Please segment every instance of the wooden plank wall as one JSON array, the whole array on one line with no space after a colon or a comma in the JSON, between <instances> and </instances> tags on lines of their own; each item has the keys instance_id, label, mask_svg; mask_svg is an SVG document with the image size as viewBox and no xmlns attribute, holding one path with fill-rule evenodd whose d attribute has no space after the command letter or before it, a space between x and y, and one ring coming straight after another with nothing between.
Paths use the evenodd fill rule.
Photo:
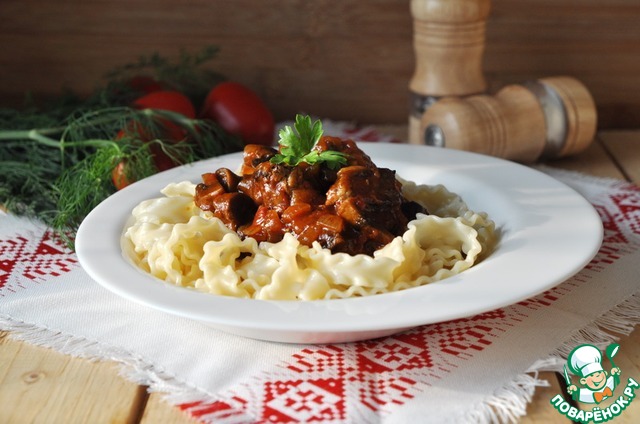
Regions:
<instances>
[{"instance_id":1,"label":"wooden plank wall","mask_svg":"<svg viewBox=\"0 0 640 424\"><path fill-rule=\"evenodd\" d=\"M295 112L306 112L329 118L354 120L366 123L406 123L408 110L408 82L413 71L412 24L408 0L96 0L1 0L0 5L0 105L13 105L28 91L38 95L53 95L66 86L84 94L101 82L104 73L115 66L135 60L139 55L159 52L169 57L177 55L181 48L195 51L211 43L223 50L212 66L230 78L246 83L262 95L279 119L291 118ZM640 0L494 0L488 24L484 67L490 90L495 91L506 84L555 75L571 75L583 81L590 89L598 106L600 128L638 127L640 120Z\"/></svg>"}]
</instances>

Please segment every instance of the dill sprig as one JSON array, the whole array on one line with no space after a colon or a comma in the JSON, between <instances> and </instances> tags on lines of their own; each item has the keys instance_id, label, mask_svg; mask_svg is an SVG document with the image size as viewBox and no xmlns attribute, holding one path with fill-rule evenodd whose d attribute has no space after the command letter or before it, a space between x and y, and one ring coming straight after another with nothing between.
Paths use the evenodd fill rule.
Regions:
<instances>
[{"instance_id":1,"label":"dill sprig","mask_svg":"<svg viewBox=\"0 0 640 424\"><path fill-rule=\"evenodd\" d=\"M156 145L176 164L183 164L241 149L238 139L227 136L214 122L187 118L178 113L152 109L139 110L126 107L114 107L79 114L70 118L66 126L41 129L0 131L0 202L11 212L23 215L34 215L61 232L74 231L89 211L116 190L111 177L114 166L122 161L126 162L126 176L131 181L136 181L158 172L151 150ZM189 142L166 139L163 131L168 120L183 129ZM144 138L133 129L116 141L113 135L123 128L144 128Z\"/></svg>"},{"instance_id":2,"label":"dill sprig","mask_svg":"<svg viewBox=\"0 0 640 424\"><path fill-rule=\"evenodd\" d=\"M111 72L108 83L83 100L68 91L44 107L38 107L28 96L22 109L0 109L0 204L11 213L38 218L71 239L81 221L97 204L116 191L112 178L113 168L124 161L127 180L136 181L158 172L153 153L160 151L176 164L183 164L243 149L239 139L228 134L212 121L187 118L174 112L151 109L138 110L127 106L141 94L127 85L127 78L144 70L150 71L155 79L175 89L205 93L223 78L214 71L197 69L216 55L218 49L208 48L194 56L183 52L176 64L156 55L140 58L137 63L126 65ZM181 130L185 140L177 140L166 132L167 123Z\"/></svg>"}]
</instances>

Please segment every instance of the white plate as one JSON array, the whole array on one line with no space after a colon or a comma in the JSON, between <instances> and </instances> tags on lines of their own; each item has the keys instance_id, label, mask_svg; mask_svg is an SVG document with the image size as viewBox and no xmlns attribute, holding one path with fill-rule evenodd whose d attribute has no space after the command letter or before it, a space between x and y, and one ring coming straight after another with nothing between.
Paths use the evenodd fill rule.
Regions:
<instances>
[{"instance_id":1,"label":"white plate","mask_svg":"<svg viewBox=\"0 0 640 424\"><path fill-rule=\"evenodd\" d=\"M450 190L460 195L473 210L487 212L501 232L500 244L490 257L461 274L439 282L403 291L360 298L320 301L268 301L232 298L203 293L171 285L142 272L122 255L121 236L132 209L142 200L160 196L159 190L169 183L187 180L199 183L201 174L222 167L237 169L241 159L240 153L220 157L173 169L150 177L132 185L108 198L90 213L79 228L76 241L77 254L82 266L95 281L124 298L176 315L189 318L238 335L273 341L304 343L334 343L379 337L421 325L465 317L506 306L533 296L562 282L582 269L596 254L602 240L602 222L592 206L576 192L545 174L515 163L472 153L431 147L396 144L359 143L378 166L395 169L402 178L425 184L443 184Z\"/></svg>"}]
</instances>

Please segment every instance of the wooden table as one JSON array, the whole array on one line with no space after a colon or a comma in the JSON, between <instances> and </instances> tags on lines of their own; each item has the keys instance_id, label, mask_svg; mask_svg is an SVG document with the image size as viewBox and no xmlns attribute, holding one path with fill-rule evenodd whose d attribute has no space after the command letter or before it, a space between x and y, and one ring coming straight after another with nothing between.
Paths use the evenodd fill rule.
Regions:
<instances>
[{"instance_id":1,"label":"wooden table","mask_svg":"<svg viewBox=\"0 0 640 424\"><path fill-rule=\"evenodd\" d=\"M163 402L161 394L147 392L147 388L128 381L118 374L118 364L110 362L93 362L64 355L49 349L37 347L12 339L5 333L0 333L0 423L186 423L195 421L175 407ZM608 131L599 133L596 140L588 150L577 156L556 161L549 164L555 167L578 171L597 176L624 179L640 184L640 131ZM538 377L549 381L550 388L538 388L522 422L529 423L569 422L558 414L550 404L550 399L557 393L561 392L564 385L562 376L547 372ZM621 338L621 348L615 362L626 374L638 379L640 375L640 329L636 329L632 334ZM619 423L640 422L640 401L636 401L612 422ZM383 127L381 131L394 131L400 138L406 135L406 127Z\"/></svg>"}]
</instances>

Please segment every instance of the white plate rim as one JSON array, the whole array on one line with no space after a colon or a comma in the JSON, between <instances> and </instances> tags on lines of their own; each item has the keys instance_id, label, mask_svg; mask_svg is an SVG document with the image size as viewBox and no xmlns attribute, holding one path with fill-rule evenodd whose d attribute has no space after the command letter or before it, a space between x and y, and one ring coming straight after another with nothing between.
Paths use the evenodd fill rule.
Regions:
<instances>
[{"instance_id":1,"label":"white plate rim","mask_svg":"<svg viewBox=\"0 0 640 424\"><path fill-rule=\"evenodd\" d=\"M264 301L217 296L174 286L142 272L123 257L120 245L122 230L134 206L144 199L160 196L159 190L169 183L187 179L197 182L201 174L225 166L234 169L240 163L241 153L230 154L165 171L138 182L112 195L95 208L80 225L76 237L76 252L80 263L89 276L105 288L127 299L165 312L199 321L231 331L247 332L258 338L271 339L270 333L350 333L401 329L466 317L503 307L530 298L564 281L579 271L595 256L602 242L602 222L592 205L570 187L539 171L513 162L468 152L417 145L358 142L379 166L399 166L398 174L428 174L426 184L442 183L447 186L474 181L516 214L513 221L496 222L508 232L496 253L499 257L492 257L457 276L433 284L398 292L353 299L305 302L295 301ZM583 226L585 231L576 231L575 225ZM553 269L545 269L548 263L553 263ZM552 235L553 243L543 240ZM558 255L569 256L559 262ZM516 278L519 284L511 285Z\"/></svg>"}]
</instances>

